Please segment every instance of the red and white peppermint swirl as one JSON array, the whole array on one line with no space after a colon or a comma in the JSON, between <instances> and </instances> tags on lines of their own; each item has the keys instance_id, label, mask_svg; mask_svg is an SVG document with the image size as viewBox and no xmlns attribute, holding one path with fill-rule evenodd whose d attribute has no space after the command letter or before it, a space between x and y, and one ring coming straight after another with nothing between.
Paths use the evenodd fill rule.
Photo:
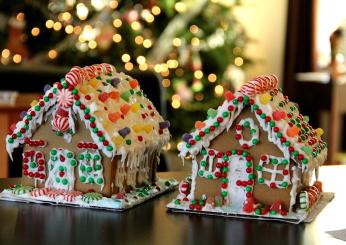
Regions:
<instances>
[{"instance_id":1,"label":"red and white peppermint swirl","mask_svg":"<svg viewBox=\"0 0 346 245\"><path fill-rule=\"evenodd\" d=\"M46 195L47 196L50 198L55 199L59 196L64 195L65 191L63 190L58 189L54 190L49 190Z\"/></svg>"},{"instance_id":2,"label":"red and white peppermint swirl","mask_svg":"<svg viewBox=\"0 0 346 245\"><path fill-rule=\"evenodd\" d=\"M62 90L58 90L57 95L58 106L62 106L66 108L71 107L73 103L73 96L71 91L67 89L60 89Z\"/></svg>"},{"instance_id":3,"label":"red and white peppermint swirl","mask_svg":"<svg viewBox=\"0 0 346 245\"><path fill-rule=\"evenodd\" d=\"M65 201L70 202L71 202L75 201L77 196L82 196L83 194L82 192L78 191L70 191L72 192L68 192L63 194L64 198Z\"/></svg>"},{"instance_id":4,"label":"red and white peppermint swirl","mask_svg":"<svg viewBox=\"0 0 346 245\"><path fill-rule=\"evenodd\" d=\"M87 66L82 69L86 72L88 78L91 79L92 79L96 76L95 75L94 69L91 68L91 66Z\"/></svg>"},{"instance_id":5,"label":"red and white peppermint swirl","mask_svg":"<svg viewBox=\"0 0 346 245\"><path fill-rule=\"evenodd\" d=\"M33 197L37 197L45 195L47 195L50 190L49 188L35 188L31 193L31 194Z\"/></svg>"},{"instance_id":6,"label":"red and white peppermint swirl","mask_svg":"<svg viewBox=\"0 0 346 245\"><path fill-rule=\"evenodd\" d=\"M52 123L53 129L56 129L54 130L59 131L63 133L67 131L69 128L69 121L68 117L62 117L58 116L56 117L55 117Z\"/></svg>"},{"instance_id":7,"label":"red and white peppermint swirl","mask_svg":"<svg viewBox=\"0 0 346 245\"><path fill-rule=\"evenodd\" d=\"M240 88L240 92L244 95L251 97L256 96L254 95L260 94L272 89L277 88L278 84L278 80L276 76L274 75L269 75L265 76L260 76L246 83Z\"/></svg>"}]
</instances>

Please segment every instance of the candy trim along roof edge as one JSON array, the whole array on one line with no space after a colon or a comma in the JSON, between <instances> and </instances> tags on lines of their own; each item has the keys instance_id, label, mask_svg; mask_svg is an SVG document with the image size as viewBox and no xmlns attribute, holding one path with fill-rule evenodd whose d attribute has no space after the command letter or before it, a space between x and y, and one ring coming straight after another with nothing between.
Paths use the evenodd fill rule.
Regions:
<instances>
[{"instance_id":1,"label":"candy trim along roof edge","mask_svg":"<svg viewBox=\"0 0 346 245\"><path fill-rule=\"evenodd\" d=\"M261 76L243 85L240 90L234 93L228 92L225 93L225 100L212 115L202 122L199 121L195 123L196 130L189 134L184 134L183 139L184 143L180 145L179 149L180 153L179 156L183 158L189 155L195 156L199 154L202 148L208 148L212 140L214 139L226 129L227 131L232 127L233 123L246 106L250 106L262 129L268 133L268 140L277 146L283 153L285 158L290 158L298 164L303 172L323 164L326 159L327 153L327 149L326 144L315 131L310 133L315 141L310 145L311 141L300 142L298 134L291 137L287 136L286 132L288 128L293 128L292 123L282 119L274 118L270 112L275 111L274 103L264 98L268 93L275 101L283 97L287 106L289 102L287 96L283 96L277 88L277 78L272 75L269 76ZM303 117L297 109L294 113L290 113L291 118L297 117L301 121ZM310 154L304 151L304 147L313 147L314 151ZM304 122L305 127L312 130L311 126L306 122ZM285 105L281 106L280 101L280 106L285 111Z\"/></svg>"}]
</instances>

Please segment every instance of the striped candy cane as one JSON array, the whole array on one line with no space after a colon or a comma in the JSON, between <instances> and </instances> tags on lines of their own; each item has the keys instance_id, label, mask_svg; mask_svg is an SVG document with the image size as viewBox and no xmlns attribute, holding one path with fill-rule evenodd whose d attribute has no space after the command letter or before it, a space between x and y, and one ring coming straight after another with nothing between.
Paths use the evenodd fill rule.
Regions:
<instances>
[{"instance_id":1,"label":"striped candy cane","mask_svg":"<svg viewBox=\"0 0 346 245\"><path fill-rule=\"evenodd\" d=\"M265 76L260 76L246 83L240 88L240 92L245 95L252 97L256 95L257 94L263 93L271 89L277 88L278 84L278 80L276 76L274 75L269 75Z\"/></svg>"}]
</instances>

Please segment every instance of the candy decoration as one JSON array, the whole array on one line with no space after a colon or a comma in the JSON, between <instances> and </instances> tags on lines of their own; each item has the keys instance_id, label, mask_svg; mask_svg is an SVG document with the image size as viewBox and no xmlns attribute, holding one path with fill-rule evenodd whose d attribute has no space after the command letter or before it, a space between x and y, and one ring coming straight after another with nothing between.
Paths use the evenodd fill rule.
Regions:
<instances>
[{"instance_id":1,"label":"candy decoration","mask_svg":"<svg viewBox=\"0 0 346 245\"><path fill-rule=\"evenodd\" d=\"M183 134L182 138L184 142L188 143L191 138L192 138L194 137L190 134L186 133L184 134Z\"/></svg>"},{"instance_id":2,"label":"candy decoration","mask_svg":"<svg viewBox=\"0 0 346 245\"><path fill-rule=\"evenodd\" d=\"M69 128L69 121L67 117L60 117L58 116L57 118L56 116L52 122L53 129L56 131L62 132L62 133L66 132Z\"/></svg>"},{"instance_id":3,"label":"candy decoration","mask_svg":"<svg viewBox=\"0 0 346 245\"><path fill-rule=\"evenodd\" d=\"M226 91L224 94L225 97L228 102L232 101L235 97L233 93L230 91Z\"/></svg>"},{"instance_id":4,"label":"candy decoration","mask_svg":"<svg viewBox=\"0 0 346 245\"><path fill-rule=\"evenodd\" d=\"M217 110L216 110L212 108L210 108L209 110L208 108L207 114L209 117L214 118L217 116Z\"/></svg>"},{"instance_id":5,"label":"candy decoration","mask_svg":"<svg viewBox=\"0 0 346 245\"><path fill-rule=\"evenodd\" d=\"M131 111L135 113L140 109L140 104L139 103L135 103L131 105Z\"/></svg>"},{"instance_id":6,"label":"candy decoration","mask_svg":"<svg viewBox=\"0 0 346 245\"><path fill-rule=\"evenodd\" d=\"M286 132L287 136L292 137L294 137L298 135L300 131L300 129L298 127L294 126L289 128L286 130Z\"/></svg>"},{"instance_id":7,"label":"candy decoration","mask_svg":"<svg viewBox=\"0 0 346 245\"><path fill-rule=\"evenodd\" d=\"M68 107L72 106L73 102L73 96L70 90L66 89L60 89L62 90L58 90L57 97L58 105L61 106L68 108Z\"/></svg>"},{"instance_id":8,"label":"candy decoration","mask_svg":"<svg viewBox=\"0 0 346 245\"><path fill-rule=\"evenodd\" d=\"M169 128L170 126L170 122L168 121L162 121L164 122L159 122L159 128L162 129Z\"/></svg>"},{"instance_id":9,"label":"candy decoration","mask_svg":"<svg viewBox=\"0 0 346 245\"><path fill-rule=\"evenodd\" d=\"M69 116L69 112L66 110L60 107L60 109L59 107L56 113L58 116L63 117L68 117Z\"/></svg>"},{"instance_id":10,"label":"candy decoration","mask_svg":"<svg viewBox=\"0 0 346 245\"><path fill-rule=\"evenodd\" d=\"M248 149L253 146L258 144L259 142L259 129L257 125L255 125L254 120L251 118L245 118L240 121L238 125L235 126L236 132L235 138L238 140L243 149ZM244 129L245 128L249 129L251 137L249 140L245 140L243 135L243 131Z\"/></svg>"},{"instance_id":11,"label":"candy decoration","mask_svg":"<svg viewBox=\"0 0 346 245\"><path fill-rule=\"evenodd\" d=\"M35 186L38 179L41 183L44 182L46 177L45 172L45 163L44 154L40 151L36 151L33 150L29 151L23 152L23 175L27 177L35 180Z\"/></svg>"},{"instance_id":12,"label":"candy decoration","mask_svg":"<svg viewBox=\"0 0 346 245\"><path fill-rule=\"evenodd\" d=\"M124 139L126 136L127 135L131 132L131 129L128 127L125 127L123 128L118 131L119 135L121 135Z\"/></svg>"},{"instance_id":13,"label":"candy decoration","mask_svg":"<svg viewBox=\"0 0 346 245\"><path fill-rule=\"evenodd\" d=\"M65 192L63 195L64 199L66 202L70 202L70 203L75 201L76 199L76 197L84 195L83 194L83 193L79 191L72 191L68 192Z\"/></svg>"},{"instance_id":14,"label":"candy decoration","mask_svg":"<svg viewBox=\"0 0 346 245\"><path fill-rule=\"evenodd\" d=\"M102 194L94 192L88 192L90 193L85 193L82 198L82 201L89 204L89 203L97 201L102 199Z\"/></svg>"},{"instance_id":15,"label":"candy decoration","mask_svg":"<svg viewBox=\"0 0 346 245\"><path fill-rule=\"evenodd\" d=\"M280 213L282 208L282 204L280 200L275 200L277 201L274 201L270 207L270 210L272 214L278 214Z\"/></svg>"},{"instance_id":16,"label":"candy decoration","mask_svg":"<svg viewBox=\"0 0 346 245\"><path fill-rule=\"evenodd\" d=\"M285 119L286 115L287 114L283 111L279 111L277 110L273 112L272 115L274 120L277 121L284 119Z\"/></svg>"},{"instance_id":17,"label":"candy decoration","mask_svg":"<svg viewBox=\"0 0 346 245\"><path fill-rule=\"evenodd\" d=\"M94 151L86 150L79 154L79 166L78 170L79 176L79 181L83 183L96 184L100 185L102 190L104 183L103 170L102 159L100 154L99 151Z\"/></svg>"},{"instance_id":18,"label":"candy decoration","mask_svg":"<svg viewBox=\"0 0 346 245\"><path fill-rule=\"evenodd\" d=\"M250 198L246 198L246 200L244 202L243 207L243 211L247 213L252 213L254 210L255 202L253 197L248 197Z\"/></svg>"},{"instance_id":19,"label":"candy decoration","mask_svg":"<svg viewBox=\"0 0 346 245\"><path fill-rule=\"evenodd\" d=\"M195 128L199 130L205 127L205 123L200 121L196 121L195 124Z\"/></svg>"},{"instance_id":20,"label":"candy decoration","mask_svg":"<svg viewBox=\"0 0 346 245\"><path fill-rule=\"evenodd\" d=\"M43 91L46 92L51 89L51 86L49 84L45 84L47 85L44 85Z\"/></svg>"},{"instance_id":21,"label":"candy decoration","mask_svg":"<svg viewBox=\"0 0 346 245\"><path fill-rule=\"evenodd\" d=\"M103 93L99 94L98 99L103 102L104 102L109 98L109 94L105 92L101 92Z\"/></svg>"},{"instance_id":22,"label":"candy decoration","mask_svg":"<svg viewBox=\"0 0 346 245\"><path fill-rule=\"evenodd\" d=\"M23 119L27 114L27 112L26 111L22 111L20 114L20 118Z\"/></svg>"},{"instance_id":23,"label":"candy decoration","mask_svg":"<svg viewBox=\"0 0 346 245\"><path fill-rule=\"evenodd\" d=\"M132 89L136 88L138 85L138 81L137 80L133 80L129 82L130 85Z\"/></svg>"},{"instance_id":24,"label":"candy decoration","mask_svg":"<svg viewBox=\"0 0 346 245\"><path fill-rule=\"evenodd\" d=\"M15 188L14 188L11 190L13 194L17 195L21 195L31 192L34 188L35 187L29 186L16 185Z\"/></svg>"},{"instance_id":25,"label":"candy decoration","mask_svg":"<svg viewBox=\"0 0 346 245\"><path fill-rule=\"evenodd\" d=\"M182 180L179 185L179 192L182 196L183 197L187 197L190 192L191 185L191 181L190 181L186 179L184 180Z\"/></svg>"},{"instance_id":26,"label":"candy decoration","mask_svg":"<svg viewBox=\"0 0 346 245\"><path fill-rule=\"evenodd\" d=\"M74 190L75 177L74 174L74 169L76 166L76 161L74 157L74 153L68 150L63 149L59 148L53 148L50 152L50 159L48 163L49 168L48 177L45 184L45 188L58 189L69 191Z\"/></svg>"},{"instance_id":27,"label":"candy decoration","mask_svg":"<svg viewBox=\"0 0 346 245\"><path fill-rule=\"evenodd\" d=\"M148 134L152 132L153 128L153 125L151 124L147 124L142 128L144 129L147 134L148 132Z\"/></svg>"},{"instance_id":28,"label":"candy decoration","mask_svg":"<svg viewBox=\"0 0 346 245\"><path fill-rule=\"evenodd\" d=\"M120 106L120 111L124 114L122 115L127 115L127 114L129 111L131 107L129 104L124 104Z\"/></svg>"},{"instance_id":29,"label":"candy decoration","mask_svg":"<svg viewBox=\"0 0 346 245\"><path fill-rule=\"evenodd\" d=\"M116 88L121 81L120 78L116 78L118 77L114 78L111 80L111 84L114 85L112 86Z\"/></svg>"},{"instance_id":30,"label":"candy decoration","mask_svg":"<svg viewBox=\"0 0 346 245\"><path fill-rule=\"evenodd\" d=\"M121 117L121 113L117 112L113 112L115 113L110 113L108 114L108 118L111 122L116 123Z\"/></svg>"},{"instance_id":31,"label":"candy decoration","mask_svg":"<svg viewBox=\"0 0 346 245\"><path fill-rule=\"evenodd\" d=\"M46 196L48 196L50 198L55 200L58 196L60 196L64 195L65 191L61 189L51 189L47 192Z\"/></svg>"},{"instance_id":32,"label":"candy decoration","mask_svg":"<svg viewBox=\"0 0 346 245\"><path fill-rule=\"evenodd\" d=\"M263 154L260 159L260 163L256 166L258 181L261 184L265 184L270 187L273 188L287 188L290 183L289 164L289 159L286 159L282 157L277 157L266 154ZM270 178L268 179L264 178L263 172L271 173L269 174ZM265 166L269 166L270 163L274 167L272 168L268 168ZM277 169L280 164L283 168ZM278 175L281 177L278 181L277 178Z\"/></svg>"},{"instance_id":33,"label":"candy decoration","mask_svg":"<svg viewBox=\"0 0 346 245\"><path fill-rule=\"evenodd\" d=\"M120 97L127 102L131 101L129 99L129 98L131 95L132 94L128 91L124 91L126 92L121 93Z\"/></svg>"},{"instance_id":34,"label":"candy decoration","mask_svg":"<svg viewBox=\"0 0 346 245\"><path fill-rule=\"evenodd\" d=\"M109 94L109 96L110 98L115 100L119 100L120 96L119 92L117 91L111 91Z\"/></svg>"},{"instance_id":35,"label":"candy decoration","mask_svg":"<svg viewBox=\"0 0 346 245\"><path fill-rule=\"evenodd\" d=\"M278 80L276 76L274 75L270 75L266 76L260 76L246 83L240 88L240 92L244 95L251 97L255 96L255 95L263 93L269 90L277 88L278 84Z\"/></svg>"},{"instance_id":36,"label":"candy decoration","mask_svg":"<svg viewBox=\"0 0 346 245\"><path fill-rule=\"evenodd\" d=\"M271 99L271 95L268 93L264 93L260 95L259 98L260 102L264 105L268 103L269 103L269 102Z\"/></svg>"},{"instance_id":37,"label":"candy decoration","mask_svg":"<svg viewBox=\"0 0 346 245\"><path fill-rule=\"evenodd\" d=\"M82 68L73 67L70 72L67 73L65 77L65 82L70 85L74 87L79 83L81 82L81 78L79 70Z\"/></svg>"},{"instance_id":38,"label":"candy decoration","mask_svg":"<svg viewBox=\"0 0 346 245\"><path fill-rule=\"evenodd\" d=\"M33 100L30 104L31 107L33 107L37 105L38 101L37 100Z\"/></svg>"},{"instance_id":39,"label":"candy decoration","mask_svg":"<svg viewBox=\"0 0 346 245\"><path fill-rule=\"evenodd\" d=\"M313 154L312 153L312 150L310 146L303 146L301 149L302 151L309 155Z\"/></svg>"},{"instance_id":40,"label":"candy decoration","mask_svg":"<svg viewBox=\"0 0 346 245\"><path fill-rule=\"evenodd\" d=\"M36 188L31 192L31 196L35 197L39 197L44 195L48 195L46 194L51 190L47 188Z\"/></svg>"},{"instance_id":41,"label":"candy decoration","mask_svg":"<svg viewBox=\"0 0 346 245\"><path fill-rule=\"evenodd\" d=\"M315 130L316 134L320 137L324 134L324 130L322 128L318 128L316 129Z\"/></svg>"}]
</instances>

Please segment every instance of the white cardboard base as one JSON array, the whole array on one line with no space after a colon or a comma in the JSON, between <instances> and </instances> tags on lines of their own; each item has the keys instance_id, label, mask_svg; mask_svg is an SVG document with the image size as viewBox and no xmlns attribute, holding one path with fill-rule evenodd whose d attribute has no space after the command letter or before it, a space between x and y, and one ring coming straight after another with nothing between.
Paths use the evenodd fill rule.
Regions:
<instances>
[{"instance_id":1,"label":"white cardboard base","mask_svg":"<svg viewBox=\"0 0 346 245\"><path fill-rule=\"evenodd\" d=\"M303 222L309 223L313 221L326 205L333 200L335 194L331 192L323 192L320 197L319 201L307 211L293 212L290 213L285 216L268 214L264 215L249 214L245 213L241 210L233 209L229 207L223 207L211 209L207 211L203 210L199 211L191 210L187 207L183 205L178 205L174 203L174 200L167 205L168 210L174 213L187 213L192 214L207 215L227 217L232 217L244 219L261 220L265 220L278 221L296 224Z\"/></svg>"},{"instance_id":2,"label":"white cardboard base","mask_svg":"<svg viewBox=\"0 0 346 245\"><path fill-rule=\"evenodd\" d=\"M113 195L111 198L103 197L99 200L95 200L87 203L82 200L82 196L77 196L75 200L71 202L64 200L63 196L58 196L54 199L44 195L37 197L33 197L30 192L20 195L14 194L10 189L6 189L0 193L0 200L9 201L28 203L46 204L53 205L67 206L72 207L85 208L100 209L112 211L119 212L123 211L164 193L174 190L179 183L174 179L164 180L166 179L158 179L155 184L160 188L153 188L147 191L147 194L139 194L138 190L134 190L128 193L126 193L124 197L120 199Z\"/></svg>"}]
</instances>

